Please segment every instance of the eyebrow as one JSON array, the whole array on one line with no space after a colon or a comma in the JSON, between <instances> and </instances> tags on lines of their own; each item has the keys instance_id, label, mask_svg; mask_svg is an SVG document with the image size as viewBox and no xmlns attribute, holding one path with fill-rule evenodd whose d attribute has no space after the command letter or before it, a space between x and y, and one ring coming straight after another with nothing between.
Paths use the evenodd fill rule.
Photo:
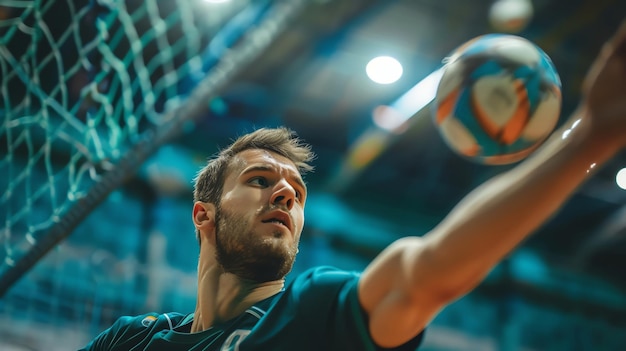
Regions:
<instances>
[{"instance_id":1,"label":"eyebrow","mask_svg":"<svg viewBox=\"0 0 626 351\"><path fill-rule=\"evenodd\" d=\"M245 175L249 173L258 172L276 172L276 171L275 167L267 165L256 165L245 169L241 174L241 175ZM298 177L293 175L289 178L295 182L306 192L307 192L307 187L301 177ZM293 172L289 172L290 174Z\"/></svg>"}]
</instances>

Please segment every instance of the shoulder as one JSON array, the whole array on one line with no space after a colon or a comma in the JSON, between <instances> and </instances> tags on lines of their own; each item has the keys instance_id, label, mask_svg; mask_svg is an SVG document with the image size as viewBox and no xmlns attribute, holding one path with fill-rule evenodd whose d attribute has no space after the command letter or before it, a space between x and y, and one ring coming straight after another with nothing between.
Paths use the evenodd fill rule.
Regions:
<instances>
[{"instance_id":1,"label":"shoulder","mask_svg":"<svg viewBox=\"0 0 626 351\"><path fill-rule=\"evenodd\" d=\"M297 276L290 285L295 288L324 287L340 287L345 284L358 281L361 272L343 270L330 266L321 266L313 268L307 270Z\"/></svg>"},{"instance_id":2,"label":"shoulder","mask_svg":"<svg viewBox=\"0 0 626 351\"><path fill-rule=\"evenodd\" d=\"M302 317L302 320L318 320L327 316L332 316L336 317L337 309L340 306L347 309L358 308L357 287L360 274L357 272L341 270L330 266L321 266L306 270L294 277L292 281L288 284L283 295L280 299L279 307L297 312Z\"/></svg>"},{"instance_id":3,"label":"shoulder","mask_svg":"<svg viewBox=\"0 0 626 351\"><path fill-rule=\"evenodd\" d=\"M83 350L114 350L122 348L125 342L135 338L140 335L148 336L163 330L169 330L173 329L183 321L186 315L174 312L168 313L156 313L153 312L134 316L124 316L120 317L107 329L102 332L91 341Z\"/></svg>"},{"instance_id":4,"label":"shoulder","mask_svg":"<svg viewBox=\"0 0 626 351\"><path fill-rule=\"evenodd\" d=\"M335 299L344 294L353 290L356 294L360 273L356 272L342 270L329 266L321 266L306 270L296 276L286 287L285 293L293 299L308 306L314 305L325 301L329 301Z\"/></svg>"},{"instance_id":5,"label":"shoulder","mask_svg":"<svg viewBox=\"0 0 626 351\"><path fill-rule=\"evenodd\" d=\"M268 328L262 329L261 335L280 334L283 342L286 335L294 335L294 344L303 343L312 347L308 349L341 350L385 350L375 345L369 333L367 313L361 307L358 297L358 284L361 274L357 271L347 271L328 266L322 266L309 269L297 275L287 287L283 295L278 298L261 325ZM415 350L421 339L421 335L401 347L396 350ZM287 329L276 329L277 325Z\"/></svg>"},{"instance_id":6,"label":"shoulder","mask_svg":"<svg viewBox=\"0 0 626 351\"><path fill-rule=\"evenodd\" d=\"M351 272L339 269L329 266L320 266L305 270L298 274L293 276L288 282L283 292L274 298L272 304L274 310L287 308L287 309L310 313L322 313L324 308L335 304L338 298L347 292L352 290L356 291L359 274L355 272Z\"/></svg>"},{"instance_id":7,"label":"shoulder","mask_svg":"<svg viewBox=\"0 0 626 351\"><path fill-rule=\"evenodd\" d=\"M121 317L115 322L111 328L124 329L137 329L142 330L148 328L162 327L164 329L172 329L178 325L185 317L186 315L174 312L160 314L152 312L150 313L134 316L125 316Z\"/></svg>"}]
</instances>

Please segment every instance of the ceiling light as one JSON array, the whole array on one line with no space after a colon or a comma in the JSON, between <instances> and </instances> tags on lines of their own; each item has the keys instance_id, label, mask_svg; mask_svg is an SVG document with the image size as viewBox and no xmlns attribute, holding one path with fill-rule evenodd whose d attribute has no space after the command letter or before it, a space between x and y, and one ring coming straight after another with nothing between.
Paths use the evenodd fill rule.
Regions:
<instances>
[{"instance_id":1,"label":"ceiling light","mask_svg":"<svg viewBox=\"0 0 626 351\"><path fill-rule=\"evenodd\" d=\"M402 75L403 71L402 65L395 58L388 56L380 56L370 60L366 67L366 72L369 78L373 81L380 84L388 84L396 82Z\"/></svg>"},{"instance_id":2,"label":"ceiling light","mask_svg":"<svg viewBox=\"0 0 626 351\"><path fill-rule=\"evenodd\" d=\"M626 168L623 168L617 173L616 178L616 182L618 186L622 189L626 190Z\"/></svg>"}]
</instances>

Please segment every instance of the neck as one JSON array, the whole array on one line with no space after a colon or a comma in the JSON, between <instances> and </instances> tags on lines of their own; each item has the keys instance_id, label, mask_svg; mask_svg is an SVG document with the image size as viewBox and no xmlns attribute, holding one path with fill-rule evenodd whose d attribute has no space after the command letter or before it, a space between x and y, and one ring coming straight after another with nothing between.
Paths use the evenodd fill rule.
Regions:
<instances>
[{"instance_id":1,"label":"neck","mask_svg":"<svg viewBox=\"0 0 626 351\"><path fill-rule=\"evenodd\" d=\"M236 317L257 302L272 296L281 291L284 286L284 279L260 283L242 279L233 274L224 272L215 261L208 265L200 263L198 274L198 292L197 301L191 332L199 332Z\"/></svg>"}]
</instances>

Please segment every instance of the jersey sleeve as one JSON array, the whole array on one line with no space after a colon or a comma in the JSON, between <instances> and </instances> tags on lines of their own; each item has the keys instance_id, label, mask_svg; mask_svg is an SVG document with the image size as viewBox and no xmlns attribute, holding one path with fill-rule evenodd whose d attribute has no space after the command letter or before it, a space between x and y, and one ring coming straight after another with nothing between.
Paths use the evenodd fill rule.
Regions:
<instances>
[{"instance_id":1,"label":"jersey sleeve","mask_svg":"<svg viewBox=\"0 0 626 351\"><path fill-rule=\"evenodd\" d=\"M329 345L324 346L329 350L357 350L380 351L384 350L415 351L422 342L423 332L405 344L393 349L385 349L377 346L373 341L368 328L368 316L359 303L357 288L360 274L355 272L348 272L328 267L319 267L308 271L295 279L291 288L291 299L296 302L299 315L296 321L311 324L302 326L310 331L315 330L315 338L328 341Z\"/></svg>"},{"instance_id":2,"label":"jersey sleeve","mask_svg":"<svg viewBox=\"0 0 626 351\"><path fill-rule=\"evenodd\" d=\"M116 322L93 339L83 348L78 351L102 351L129 350L131 346L136 346L148 341L150 336L161 330L173 329L174 325L184 316L174 313L164 314L150 313L136 316L125 316L118 318Z\"/></svg>"}]
</instances>

